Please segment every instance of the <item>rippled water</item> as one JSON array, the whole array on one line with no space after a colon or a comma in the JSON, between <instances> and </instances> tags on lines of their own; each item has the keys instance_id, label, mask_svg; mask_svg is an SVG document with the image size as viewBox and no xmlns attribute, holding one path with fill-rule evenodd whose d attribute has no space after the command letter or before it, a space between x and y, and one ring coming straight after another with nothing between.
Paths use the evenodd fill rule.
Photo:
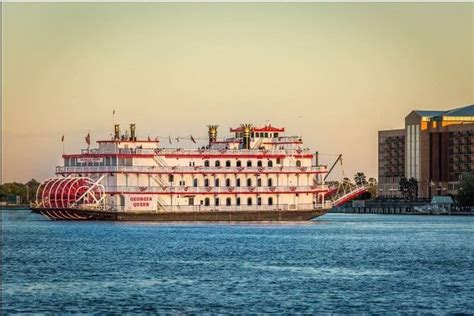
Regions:
<instances>
[{"instance_id":1,"label":"rippled water","mask_svg":"<svg viewBox=\"0 0 474 316\"><path fill-rule=\"evenodd\" d=\"M158 223L92 222L53 222L25 211L2 211L3 253L3 312L71 312L94 313L153 312L176 313L184 312L249 313L261 312L292 313L332 312L341 313L366 312L457 312L474 313L474 217L453 217L329 214L312 222L288 224Z\"/></svg>"}]
</instances>

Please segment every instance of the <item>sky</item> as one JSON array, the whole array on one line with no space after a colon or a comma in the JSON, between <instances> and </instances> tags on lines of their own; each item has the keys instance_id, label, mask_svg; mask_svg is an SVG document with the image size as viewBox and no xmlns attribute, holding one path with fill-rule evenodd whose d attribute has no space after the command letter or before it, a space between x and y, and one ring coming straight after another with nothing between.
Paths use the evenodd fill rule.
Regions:
<instances>
[{"instance_id":1,"label":"sky","mask_svg":"<svg viewBox=\"0 0 474 316\"><path fill-rule=\"evenodd\" d=\"M207 138L206 124L220 124L219 136L227 136L229 127L247 123L283 126L290 135L302 135L308 147L321 153L320 161L330 165L339 153L343 154L343 168L334 171L334 177L351 176L360 170L370 177L377 177L377 130L403 128L405 116L413 109L450 109L474 103L474 3L94 3L3 3L3 77L2 174L4 182L39 180L54 176L54 166L61 164L62 145L60 136L65 135L65 151L72 154L86 147L84 137L90 131L92 141L108 138L113 131L112 110L116 110L115 121L124 128L130 123L136 123L138 136L184 136L192 134L196 138ZM182 141L180 147L196 146Z\"/></svg>"}]
</instances>

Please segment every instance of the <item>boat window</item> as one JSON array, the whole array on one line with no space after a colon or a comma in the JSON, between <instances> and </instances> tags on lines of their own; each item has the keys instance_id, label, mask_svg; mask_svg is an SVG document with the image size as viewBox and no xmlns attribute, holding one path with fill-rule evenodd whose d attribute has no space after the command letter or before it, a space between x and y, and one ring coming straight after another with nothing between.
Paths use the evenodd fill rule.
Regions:
<instances>
[{"instance_id":1,"label":"boat window","mask_svg":"<svg viewBox=\"0 0 474 316\"><path fill-rule=\"evenodd\" d=\"M228 159L226 162L226 167L231 167L231 163Z\"/></svg>"},{"instance_id":2,"label":"boat window","mask_svg":"<svg viewBox=\"0 0 474 316\"><path fill-rule=\"evenodd\" d=\"M273 167L273 162L274 161L270 160L268 162L268 167Z\"/></svg>"},{"instance_id":3,"label":"boat window","mask_svg":"<svg viewBox=\"0 0 474 316\"><path fill-rule=\"evenodd\" d=\"M248 178L250 179L247 179L247 185L248 187L252 186L252 179Z\"/></svg>"},{"instance_id":4,"label":"boat window","mask_svg":"<svg viewBox=\"0 0 474 316\"><path fill-rule=\"evenodd\" d=\"M278 136L278 133L274 133L273 136L275 138L279 137Z\"/></svg>"},{"instance_id":5,"label":"boat window","mask_svg":"<svg viewBox=\"0 0 474 316\"><path fill-rule=\"evenodd\" d=\"M263 165L261 160L259 160L258 159L257 164L258 167L262 167L262 165Z\"/></svg>"},{"instance_id":6,"label":"boat window","mask_svg":"<svg viewBox=\"0 0 474 316\"><path fill-rule=\"evenodd\" d=\"M210 161L206 160L205 159L204 164L205 167L209 167L210 165L209 166L209 162Z\"/></svg>"},{"instance_id":7,"label":"boat window","mask_svg":"<svg viewBox=\"0 0 474 316\"><path fill-rule=\"evenodd\" d=\"M302 161L298 160L297 159L296 164L297 167L301 167L301 162Z\"/></svg>"},{"instance_id":8,"label":"boat window","mask_svg":"<svg viewBox=\"0 0 474 316\"><path fill-rule=\"evenodd\" d=\"M247 205L252 205L252 198L250 197L248 198L247 199Z\"/></svg>"},{"instance_id":9,"label":"boat window","mask_svg":"<svg viewBox=\"0 0 474 316\"><path fill-rule=\"evenodd\" d=\"M265 135L265 138L268 138L268 133L266 131Z\"/></svg>"},{"instance_id":10,"label":"boat window","mask_svg":"<svg viewBox=\"0 0 474 316\"><path fill-rule=\"evenodd\" d=\"M270 197L268 199L268 205L273 205L273 199L274 198Z\"/></svg>"},{"instance_id":11,"label":"boat window","mask_svg":"<svg viewBox=\"0 0 474 316\"><path fill-rule=\"evenodd\" d=\"M226 201L226 205L229 206L231 205L231 198L227 198Z\"/></svg>"},{"instance_id":12,"label":"boat window","mask_svg":"<svg viewBox=\"0 0 474 316\"><path fill-rule=\"evenodd\" d=\"M247 162L247 167L252 167L252 162L253 161L249 160Z\"/></svg>"}]
</instances>

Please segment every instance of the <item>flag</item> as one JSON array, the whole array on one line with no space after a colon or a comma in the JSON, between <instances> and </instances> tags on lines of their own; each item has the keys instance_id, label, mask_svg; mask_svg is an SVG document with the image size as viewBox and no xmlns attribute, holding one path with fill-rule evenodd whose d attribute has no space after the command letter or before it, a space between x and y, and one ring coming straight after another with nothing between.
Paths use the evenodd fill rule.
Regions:
<instances>
[{"instance_id":1,"label":"flag","mask_svg":"<svg viewBox=\"0 0 474 316\"><path fill-rule=\"evenodd\" d=\"M191 134L190 138L193 143L196 143L196 141Z\"/></svg>"},{"instance_id":2,"label":"flag","mask_svg":"<svg viewBox=\"0 0 474 316\"><path fill-rule=\"evenodd\" d=\"M62 135L61 140L61 142L64 142L64 135Z\"/></svg>"},{"instance_id":3,"label":"flag","mask_svg":"<svg viewBox=\"0 0 474 316\"><path fill-rule=\"evenodd\" d=\"M90 145L90 134L89 132L85 138L86 143L89 145Z\"/></svg>"},{"instance_id":4,"label":"flag","mask_svg":"<svg viewBox=\"0 0 474 316\"><path fill-rule=\"evenodd\" d=\"M169 135L169 144L172 144L171 137Z\"/></svg>"}]
</instances>

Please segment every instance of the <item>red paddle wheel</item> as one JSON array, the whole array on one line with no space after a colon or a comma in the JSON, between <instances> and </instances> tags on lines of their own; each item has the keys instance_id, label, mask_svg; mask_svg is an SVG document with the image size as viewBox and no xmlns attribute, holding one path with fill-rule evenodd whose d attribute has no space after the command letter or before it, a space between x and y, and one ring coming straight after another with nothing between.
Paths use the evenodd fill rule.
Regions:
<instances>
[{"instance_id":1,"label":"red paddle wheel","mask_svg":"<svg viewBox=\"0 0 474 316\"><path fill-rule=\"evenodd\" d=\"M96 181L87 177L68 177L66 178L55 178L47 180L40 185L36 194L36 206L40 208L49 209L57 209L74 208L83 205L99 205L104 202L105 194L104 187L99 183L100 179Z\"/></svg>"}]
</instances>

